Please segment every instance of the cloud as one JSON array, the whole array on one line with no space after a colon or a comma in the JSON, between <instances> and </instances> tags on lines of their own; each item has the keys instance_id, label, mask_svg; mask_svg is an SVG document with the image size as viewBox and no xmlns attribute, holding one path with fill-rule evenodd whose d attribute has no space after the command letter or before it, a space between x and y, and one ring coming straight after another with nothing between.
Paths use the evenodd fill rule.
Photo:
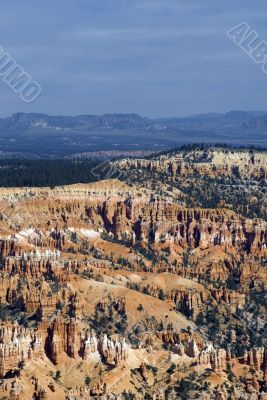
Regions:
<instances>
[{"instance_id":1,"label":"cloud","mask_svg":"<svg viewBox=\"0 0 267 400\"><path fill-rule=\"evenodd\" d=\"M148 40L159 40L180 38L189 37L196 37L217 35L222 34L222 30L218 27L213 28L211 27L207 27L201 28L193 27L181 28L177 27L172 29L152 28L153 29L145 28L119 29L103 29L91 28L68 32L65 38L75 40L86 40L90 39L97 40L106 40L110 41L117 40L126 41L135 38L139 40L141 39Z\"/></svg>"},{"instance_id":2,"label":"cloud","mask_svg":"<svg viewBox=\"0 0 267 400\"><path fill-rule=\"evenodd\" d=\"M236 101L234 108L238 109L247 101L247 108L267 108L267 98L264 105L266 79L257 68L227 37L226 31L241 21L247 21L266 41L267 27L265 23L267 9L262 0L242 0L220 2L212 0L122 0L47 0L43 2L14 0L12 4L5 2L1 5L0 24L0 44L43 86L43 94L36 104L31 104L32 110L54 113L76 114L87 112L99 113L116 111L121 112L136 112L152 115L190 114L205 110L225 110ZM30 109L19 102L1 82L1 104L10 112Z\"/></svg>"}]
</instances>

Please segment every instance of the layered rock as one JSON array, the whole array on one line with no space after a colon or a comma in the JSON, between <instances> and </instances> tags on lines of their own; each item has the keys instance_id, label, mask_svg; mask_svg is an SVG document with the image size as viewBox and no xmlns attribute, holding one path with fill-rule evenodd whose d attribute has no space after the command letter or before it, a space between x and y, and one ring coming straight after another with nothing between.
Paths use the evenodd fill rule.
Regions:
<instances>
[{"instance_id":1,"label":"layered rock","mask_svg":"<svg viewBox=\"0 0 267 400\"><path fill-rule=\"evenodd\" d=\"M209 298L207 291L200 291L193 288L185 289L182 288L178 290L172 290L170 296L169 295L170 298L178 308L179 309L186 308L190 313L192 317L193 318L194 318L200 313L203 308L203 307Z\"/></svg>"},{"instance_id":2,"label":"layered rock","mask_svg":"<svg viewBox=\"0 0 267 400\"><path fill-rule=\"evenodd\" d=\"M267 369L267 349L262 347L260 348L254 348L247 351L245 351L244 358L244 363L254 368L255 368L256 371L261 371L259 370L266 371Z\"/></svg>"},{"instance_id":3,"label":"layered rock","mask_svg":"<svg viewBox=\"0 0 267 400\"><path fill-rule=\"evenodd\" d=\"M77 358L80 345L80 340L79 336L78 325L74 319L70 319L70 321L66 322L59 318L54 320L52 324L48 327L47 348L47 353L52 362L56 365L58 365L61 359L62 354L65 353L72 358Z\"/></svg>"},{"instance_id":4,"label":"layered rock","mask_svg":"<svg viewBox=\"0 0 267 400\"><path fill-rule=\"evenodd\" d=\"M205 348L199 353L198 360L198 365L207 369L207 368L212 369L215 373L219 373L226 369L227 361L228 363L231 359L231 354L225 350L223 349L214 349L213 345L212 344L208 344L206 348Z\"/></svg>"},{"instance_id":5,"label":"layered rock","mask_svg":"<svg viewBox=\"0 0 267 400\"><path fill-rule=\"evenodd\" d=\"M126 235L131 242L141 242L143 246L150 244L158 246L164 243L168 246L176 245L184 247L189 246L196 248L206 248L212 246L224 246L242 247L245 251L260 254L266 254L267 229L266 223L260 220L252 221L241 217L232 212L222 209L186 209L169 200L164 199L157 196L148 196L141 192L129 193L126 186L120 195L118 190L115 197L109 197L111 190L106 194L99 195L92 191L86 201L82 200L72 200L71 195L67 200L64 192L58 193L57 197L59 208L54 210L47 201L42 201L43 210L41 215L52 212L56 221L56 228L49 229L41 239L48 238L47 244L50 248L63 249L67 239L63 229L67 222L71 223L77 216L77 209L73 215L73 205L79 203L80 211L79 219L82 224L86 222L93 227L100 227L111 233L119 239ZM7 243L2 245L3 249L2 253L11 255L18 251L15 244ZM35 199L35 208L39 200ZM65 216L62 221L62 212ZM27 220L23 223L27 226Z\"/></svg>"},{"instance_id":6,"label":"layered rock","mask_svg":"<svg viewBox=\"0 0 267 400\"><path fill-rule=\"evenodd\" d=\"M117 365L124 361L128 358L129 354L129 346L126 342L125 339L109 339L105 334L99 341L98 346L98 350L105 363L111 365Z\"/></svg>"},{"instance_id":7,"label":"layered rock","mask_svg":"<svg viewBox=\"0 0 267 400\"><path fill-rule=\"evenodd\" d=\"M59 317L50 324L46 321L41 323L38 329L33 329L25 328L15 323L2 323L0 327L0 376L4 377L8 372L15 371L23 367L24 364L33 359L38 360L48 356L55 365L59 365L64 354L71 358L76 359L80 357L88 362L100 360L110 365L118 365L128 358L130 348L124 339L118 337L114 338L108 338L106 334L98 339L93 331L81 332L79 326L76 321L72 318L66 321Z\"/></svg>"},{"instance_id":8,"label":"layered rock","mask_svg":"<svg viewBox=\"0 0 267 400\"><path fill-rule=\"evenodd\" d=\"M40 334L37 330L31 329L27 329L18 325L17 323L1 323L0 328L0 375L3 379L7 372L18 370L26 362L34 358L36 359L44 357L44 343Z\"/></svg>"},{"instance_id":9,"label":"layered rock","mask_svg":"<svg viewBox=\"0 0 267 400\"><path fill-rule=\"evenodd\" d=\"M249 220L225 209L186 208L169 198L155 195L147 188L140 190L115 181L98 184L59 188L52 192L47 189L36 189L34 200L17 200L16 207L19 223L14 214L14 208L6 206L4 220L0 220L1 236L0 294L1 318L6 319L18 319L20 323L35 328L26 328L7 322L0 324L7 330L0 334L0 365L1 377L20 373L20 379L27 380L30 368L22 369L27 362L44 359L39 368L54 377L53 383L46 384L43 378L35 389L35 396L57 396L57 391L70 384L73 390L68 393L70 399L90 398L90 394L105 398L113 398L107 392L104 381L120 391L124 383L129 390L144 389L157 399L166 394L158 389L163 369L168 371L173 363L188 366L183 375L186 380L194 368L214 370L219 387L229 378L221 372L227 369L227 363L237 364L237 371L245 367L240 364L241 359L232 360L230 351L218 348L228 339L233 350L240 344L249 347L250 341L247 319L235 315L241 308L248 317L252 308L245 307L249 303L258 304L257 335L264 326L264 301L257 301L267 284L267 270L265 265L266 245L266 222L259 220ZM266 374L266 349L250 349L245 355L243 363L256 369L257 380ZM77 368L77 387L73 388L73 382L66 372L65 365ZM168 167L172 175L189 173L184 166L179 169L173 164ZM22 395L16 388L10 393L10 384L5 392L14 397ZM124 338L115 334L123 331L133 345L132 350ZM193 322L199 313L204 315L197 328ZM204 339L207 334L213 337L214 345L207 344ZM247 386L251 392L257 390L250 381ZM217 165L217 172L228 173L226 169ZM56 379L55 371L60 371L63 379ZM150 366L160 364L160 373ZM178 368L169 378L177 379ZM141 376L132 372L138 367ZM216 379L211 373L211 386ZM28 214L23 214L26 206L29 210ZM215 306L217 315L211 314ZM245 386L236 374L238 382ZM96 332L88 328L94 327Z\"/></svg>"},{"instance_id":10,"label":"layered rock","mask_svg":"<svg viewBox=\"0 0 267 400\"><path fill-rule=\"evenodd\" d=\"M227 304L230 305L230 309L233 313L240 309L243 309L246 303L246 301L245 294L242 294L232 290L229 290L224 287L224 288L217 290L213 290L212 293L213 298L218 302L223 301Z\"/></svg>"},{"instance_id":11,"label":"layered rock","mask_svg":"<svg viewBox=\"0 0 267 400\"><path fill-rule=\"evenodd\" d=\"M131 169L140 170L156 173L162 172L174 177L179 175L181 176L204 175L209 177L238 175L243 177L248 176L254 180L267 180L267 171L266 166L267 160L265 152L260 152L253 154L248 151L240 152L237 151L233 152L217 149L204 149L206 150L197 149L195 150L189 150L185 153L181 151L174 154L162 155L154 159L127 159L113 163L119 169L127 170Z\"/></svg>"}]
</instances>

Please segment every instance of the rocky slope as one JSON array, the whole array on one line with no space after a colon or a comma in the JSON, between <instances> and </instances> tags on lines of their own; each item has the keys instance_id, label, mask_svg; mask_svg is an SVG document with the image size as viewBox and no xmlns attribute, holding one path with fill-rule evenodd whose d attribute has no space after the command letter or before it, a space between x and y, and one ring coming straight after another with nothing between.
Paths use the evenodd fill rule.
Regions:
<instances>
[{"instance_id":1,"label":"rocky slope","mask_svg":"<svg viewBox=\"0 0 267 400\"><path fill-rule=\"evenodd\" d=\"M167 195L176 201L189 207L214 208L226 207L249 218L255 218L260 217L267 218L267 198L266 194L267 176L267 151L237 150L225 148L207 147L197 148L193 145L191 149L187 148L144 159L127 159L108 164L107 170L114 176L118 176L128 182L152 188L161 194Z\"/></svg>"}]
</instances>

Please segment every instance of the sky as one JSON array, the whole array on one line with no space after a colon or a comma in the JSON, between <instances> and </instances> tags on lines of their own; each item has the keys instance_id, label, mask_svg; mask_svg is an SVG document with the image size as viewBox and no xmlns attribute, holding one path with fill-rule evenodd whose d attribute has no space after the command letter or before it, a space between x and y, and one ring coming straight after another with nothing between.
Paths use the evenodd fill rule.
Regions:
<instances>
[{"instance_id":1,"label":"sky","mask_svg":"<svg viewBox=\"0 0 267 400\"><path fill-rule=\"evenodd\" d=\"M265 0L87 0L3 0L0 5L0 46L13 57L16 61L42 88L41 94L32 104L25 103L0 77L0 116L7 116L15 112L39 112L55 115L101 114L108 113L135 113L151 117L170 117L210 112L224 112L230 110L267 110L267 75L262 72L260 66L251 60L225 33L241 22L247 23L267 42L267 4Z\"/></svg>"}]
</instances>

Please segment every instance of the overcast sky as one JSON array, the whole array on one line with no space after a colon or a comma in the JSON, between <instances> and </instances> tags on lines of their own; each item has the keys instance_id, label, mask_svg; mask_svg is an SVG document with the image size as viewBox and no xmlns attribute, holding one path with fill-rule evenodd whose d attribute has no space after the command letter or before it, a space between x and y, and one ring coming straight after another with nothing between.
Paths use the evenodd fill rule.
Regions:
<instances>
[{"instance_id":1,"label":"overcast sky","mask_svg":"<svg viewBox=\"0 0 267 400\"><path fill-rule=\"evenodd\" d=\"M26 104L0 79L0 97L1 117L19 111L58 114L71 114L136 113L152 117L179 116L203 112L220 112L234 109L255 110L267 110L267 75L227 37L226 31L244 20L267 41L267 0L77 0L13 0L0 2L0 45L13 56L16 60L42 87L42 94L33 104Z\"/></svg>"}]
</instances>

